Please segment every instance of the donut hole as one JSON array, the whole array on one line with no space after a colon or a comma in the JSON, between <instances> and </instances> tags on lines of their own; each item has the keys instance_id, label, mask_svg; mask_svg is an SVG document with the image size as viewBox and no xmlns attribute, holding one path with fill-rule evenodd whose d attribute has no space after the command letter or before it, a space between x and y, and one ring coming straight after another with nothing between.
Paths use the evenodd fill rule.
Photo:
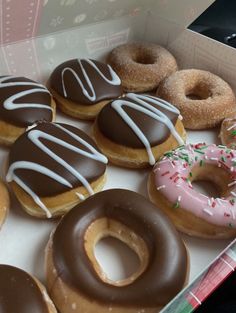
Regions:
<instances>
[{"instance_id":1,"label":"donut hole","mask_svg":"<svg viewBox=\"0 0 236 313\"><path fill-rule=\"evenodd\" d=\"M186 91L186 96L188 99L195 100L205 100L212 96L212 94L209 88L210 87L203 83L198 83L200 84L197 84L193 87Z\"/></svg>"},{"instance_id":2,"label":"donut hole","mask_svg":"<svg viewBox=\"0 0 236 313\"><path fill-rule=\"evenodd\" d=\"M138 255L124 243L120 240L114 237L111 236L100 239L95 246L95 256L103 271L105 273L109 280L114 281L118 281L122 280L127 279L135 273L139 269L140 265L140 261Z\"/></svg>"},{"instance_id":3,"label":"donut hole","mask_svg":"<svg viewBox=\"0 0 236 313\"><path fill-rule=\"evenodd\" d=\"M202 166L197 166L192 169L191 174L192 172L191 182L194 188L205 195L209 197L218 198L224 197L228 195L230 191L229 190L228 184L232 181L230 172L226 171L226 170L215 165L210 164L206 164Z\"/></svg>"},{"instance_id":4,"label":"donut hole","mask_svg":"<svg viewBox=\"0 0 236 313\"><path fill-rule=\"evenodd\" d=\"M139 64L145 64L143 65L147 64L145 65L150 64L154 64L155 62L155 60L152 55L146 54L138 54L134 56L133 61Z\"/></svg>"},{"instance_id":5,"label":"donut hole","mask_svg":"<svg viewBox=\"0 0 236 313\"><path fill-rule=\"evenodd\" d=\"M88 227L84 237L85 241L85 249L88 257L94 269L98 276L103 282L116 286L122 286L129 285L143 273L147 267L149 262L149 250L144 240L130 229L126 226L117 221L103 217L95 221ZM118 264L119 268L120 268L117 276L111 276L111 272L115 273L114 268L114 264ZM110 252L111 252L110 256L105 248L107 245L111 248ZM108 269L111 265L112 263L112 268ZM97 251L102 247L100 252ZM129 267L126 265L130 262ZM114 263L114 259L116 259L116 263ZM109 261L110 266L107 265Z\"/></svg>"}]
</instances>

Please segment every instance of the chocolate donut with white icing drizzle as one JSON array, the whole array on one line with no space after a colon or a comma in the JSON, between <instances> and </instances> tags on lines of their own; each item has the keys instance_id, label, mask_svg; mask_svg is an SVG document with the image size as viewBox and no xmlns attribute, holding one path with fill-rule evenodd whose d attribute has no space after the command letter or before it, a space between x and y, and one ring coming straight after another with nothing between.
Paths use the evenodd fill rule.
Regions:
<instances>
[{"instance_id":1,"label":"chocolate donut with white icing drizzle","mask_svg":"<svg viewBox=\"0 0 236 313\"><path fill-rule=\"evenodd\" d=\"M42 121L52 122L55 109L55 104L49 91L43 85L24 77L4 76L0 76L0 99L1 103L0 108L0 142L8 145L13 143L17 137L23 133L27 127Z\"/></svg>"},{"instance_id":2,"label":"chocolate donut with white icing drizzle","mask_svg":"<svg viewBox=\"0 0 236 313\"><path fill-rule=\"evenodd\" d=\"M96 121L94 129L94 135L98 145L105 155L113 162L119 165L130 167L146 167L148 164L153 165L159 156L174 146L183 145L185 137L185 131L181 119L179 110L169 103L159 98L147 95L128 93L123 97L115 100L106 105L99 114Z\"/></svg>"},{"instance_id":3,"label":"chocolate donut with white icing drizzle","mask_svg":"<svg viewBox=\"0 0 236 313\"><path fill-rule=\"evenodd\" d=\"M72 116L86 119L90 119L94 118L102 107L109 101L122 95L121 81L117 75L109 65L98 61L87 59L73 59L60 64L52 73L49 80L49 87L62 111Z\"/></svg>"},{"instance_id":4,"label":"chocolate donut with white icing drizzle","mask_svg":"<svg viewBox=\"0 0 236 313\"><path fill-rule=\"evenodd\" d=\"M52 302L47 294L45 287L37 280L33 277L24 271L18 268L8 265L0 265L0 312L3 313L45 313L56 313L56 310Z\"/></svg>"},{"instance_id":5,"label":"chocolate donut with white icing drizzle","mask_svg":"<svg viewBox=\"0 0 236 313\"><path fill-rule=\"evenodd\" d=\"M14 143L9 155L9 167L7 175L7 181L11 182L17 197L28 213L40 217L48 217L60 215L64 213L79 202L96 191L101 190L105 181L105 173L107 158L99 152L93 140L81 130L70 125L54 123L41 123L24 134Z\"/></svg>"}]
</instances>

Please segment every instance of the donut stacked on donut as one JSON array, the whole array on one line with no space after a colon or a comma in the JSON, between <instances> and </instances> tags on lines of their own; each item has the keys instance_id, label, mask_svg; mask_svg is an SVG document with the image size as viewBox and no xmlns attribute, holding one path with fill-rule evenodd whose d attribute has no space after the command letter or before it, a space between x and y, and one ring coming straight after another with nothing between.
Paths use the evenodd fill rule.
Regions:
<instances>
[{"instance_id":1,"label":"donut stacked on donut","mask_svg":"<svg viewBox=\"0 0 236 313\"><path fill-rule=\"evenodd\" d=\"M110 66L98 61L87 59L73 59L60 64L52 73L49 80L49 87L60 109L65 113L71 116L83 119L94 119L103 106L111 100L122 95L121 83L120 79Z\"/></svg>"},{"instance_id":2,"label":"donut stacked on donut","mask_svg":"<svg viewBox=\"0 0 236 313\"><path fill-rule=\"evenodd\" d=\"M170 217L179 230L190 235L209 238L226 238L235 237L236 231L236 151L223 146L199 144L193 145L189 145L180 147L175 150L166 153L164 157L156 164L150 176L149 183L149 193L150 199ZM195 180L205 180L213 182L218 188L220 192L220 197L214 198L207 197L199 192L193 187L191 182Z\"/></svg>"},{"instance_id":3,"label":"donut stacked on donut","mask_svg":"<svg viewBox=\"0 0 236 313\"><path fill-rule=\"evenodd\" d=\"M78 203L93 193L102 189L105 182L105 174L107 158L99 152L93 140L83 132L77 128L66 124L48 123L42 123L33 128L21 136L13 145L9 155L9 167L7 175L7 181L11 184L16 195L23 207L28 213L37 217L48 217L57 216L63 214Z\"/></svg>"},{"instance_id":4,"label":"donut stacked on donut","mask_svg":"<svg viewBox=\"0 0 236 313\"><path fill-rule=\"evenodd\" d=\"M231 117L233 118L227 118L224 120L223 121L221 125L220 135L219 136L223 145L225 145L230 148L235 149L236 147L236 117Z\"/></svg>"},{"instance_id":5,"label":"donut stacked on donut","mask_svg":"<svg viewBox=\"0 0 236 313\"><path fill-rule=\"evenodd\" d=\"M180 112L183 117L183 122L185 127L191 129L202 129L214 127L220 123L223 119L236 113L236 102L234 93L228 83L219 77L207 71L192 69L187 69L176 72L169 76L158 88L157 95L163 99L172 103L180 110Z\"/></svg>"},{"instance_id":6,"label":"donut stacked on donut","mask_svg":"<svg viewBox=\"0 0 236 313\"><path fill-rule=\"evenodd\" d=\"M87 199L74 208L64 217L51 237L47 249L46 261L48 289L53 300L61 313L72 313L74 309L83 312L96 312L103 313L111 311L115 313L134 313L139 312L154 313L168 302L182 289L186 282L188 274L188 257L186 249L178 233L168 219L150 202L142 196L134 192L120 189L111 189L97 194ZM127 244L140 258L140 269L127 279L115 282L108 279L99 264L94 254L94 247L99 240L109 236L115 237Z\"/></svg>"},{"instance_id":7,"label":"donut stacked on donut","mask_svg":"<svg viewBox=\"0 0 236 313\"><path fill-rule=\"evenodd\" d=\"M10 145L30 126L41 121L51 122L55 116L55 104L48 90L42 85L34 81L24 77L5 76L1 76L0 81L0 143L6 145Z\"/></svg>"},{"instance_id":8,"label":"donut stacked on donut","mask_svg":"<svg viewBox=\"0 0 236 313\"><path fill-rule=\"evenodd\" d=\"M52 302L47 294L45 287L35 278L30 275L24 271L15 267L7 265L0 265L0 311L6 313L14 313L18 312L23 313L55 313L57 312Z\"/></svg>"},{"instance_id":9,"label":"donut stacked on donut","mask_svg":"<svg viewBox=\"0 0 236 313\"><path fill-rule=\"evenodd\" d=\"M149 43L128 43L114 48L108 57L108 61L117 73L121 79L124 90L128 92L141 92L150 91L156 89L160 82L171 74L177 70L177 64L175 59L171 53L164 48L158 45Z\"/></svg>"},{"instance_id":10,"label":"donut stacked on donut","mask_svg":"<svg viewBox=\"0 0 236 313\"><path fill-rule=\"evenodd\" d=\"M146 95L129 93L126 96L113 101L105 106L100 112L96 120L94 128L94 136L98 146L101 150L108 158L112 163L123 166L133 168L140 168L155 164L155 162L163 153L184 143L185 133L178 110L169 103L158 98Z\"/></svg>"},{"instance_id":11,"label":"donut stacked on donut","mask_svg":"<svg viewBox=\"0 0 236 313\"><path fill-rule=\"evenodd\" d=\"M10 203L9 196L7 189L4 183L0 180L0 229L5 220L6 216L8 212Z\"/></svg>"}]
</instances>

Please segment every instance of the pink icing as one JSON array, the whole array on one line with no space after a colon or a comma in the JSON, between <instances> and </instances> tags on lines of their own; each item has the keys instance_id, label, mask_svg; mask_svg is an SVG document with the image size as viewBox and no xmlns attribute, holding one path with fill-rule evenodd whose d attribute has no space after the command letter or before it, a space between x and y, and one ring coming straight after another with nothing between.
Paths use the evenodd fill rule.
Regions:
<instances>
[{"instance_id":1,"label":"pink icing","mask_svg":"<svg viewBox=\"0 0 236 313\"><path fill-rule=\"evenodd\" d=\"M159 162L157 162L153 170L155 177L155 183L156 187L169 201L173 203L173 210L178 210L179 207L213 224L223 226L236 228L236 151L223 146L199 144L195 145L190 145L182 146L175 150L167 153L165 155ZM206 166L206 164L213 164L224 169L229 172L232 179L228 186L229 190L229 196L223 199L221 198L211 198L204 195L194 189L189 179L191 176L191 170L195 165L202 166Z\"/></svg>"}]
</instances>

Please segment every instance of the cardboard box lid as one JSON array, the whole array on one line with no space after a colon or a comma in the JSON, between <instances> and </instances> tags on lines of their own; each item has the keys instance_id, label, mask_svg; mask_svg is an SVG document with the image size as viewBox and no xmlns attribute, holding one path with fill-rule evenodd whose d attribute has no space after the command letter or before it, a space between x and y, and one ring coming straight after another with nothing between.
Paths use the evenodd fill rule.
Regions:
<instances>
[{"instance_id":1,"label":"cardboard box lid","mask_svg":"<svg viewBox=\"0 0 236 313\"><path fill-rule=\"evenodd\" d=\"M163 17L185 27L198 17L214 0L157 0L87 0L30 0L13 0L11 1L2 1L0 5L0 45L5 44L10 44L17 41L29 39L38 36L47 35L54 32L65 30L70 28L83 26L101 22L107 20L112 20L124 16L133 16L142 13L151 12L157 16Z\"/></svg>"},{"instance_id":2,"label":"cardboard box lid","mask_svg":"<svg viewBox=\"0 0 236 313\"><path fill-rule=\"evenodd\" d=\"M216 1L214 0L180 0L182 1L176 0L158 0L153 3L154 8L151 8L151 12L156 15L169 20L179 25L179 26L186 27L190 24L201 14L213 3Z\"/></svg>"}]
</instances>

